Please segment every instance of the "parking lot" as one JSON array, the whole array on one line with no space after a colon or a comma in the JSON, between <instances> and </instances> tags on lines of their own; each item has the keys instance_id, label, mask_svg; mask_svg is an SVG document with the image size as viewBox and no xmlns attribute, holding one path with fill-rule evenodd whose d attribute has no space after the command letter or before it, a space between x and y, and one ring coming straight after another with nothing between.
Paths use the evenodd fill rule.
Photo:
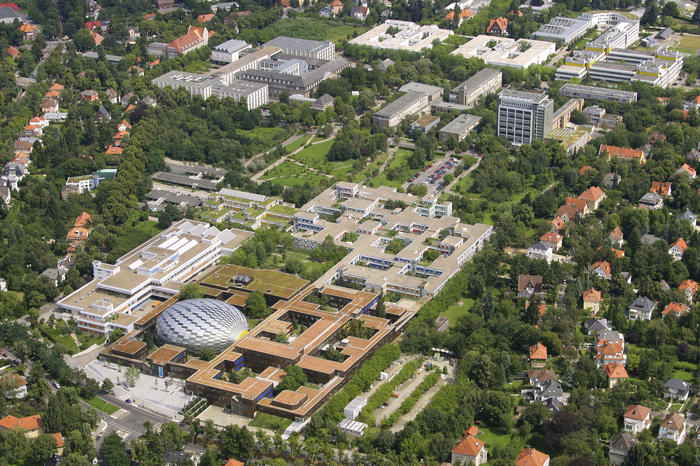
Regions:
<instances>
[{"instance_id":1,"label":"parking lot","mask_svg":"<svg viewBox=\"0 0 700 466\"><path fill-rule=\"evenodd\" d=\"M444 176L449 173L453 173L455 168L462 162L458 159L450 156L446 156L429 164L409 178L408 184L425 184L428 189L428 194L441 190L445 185Z\"/></svg>"}]
</instances>

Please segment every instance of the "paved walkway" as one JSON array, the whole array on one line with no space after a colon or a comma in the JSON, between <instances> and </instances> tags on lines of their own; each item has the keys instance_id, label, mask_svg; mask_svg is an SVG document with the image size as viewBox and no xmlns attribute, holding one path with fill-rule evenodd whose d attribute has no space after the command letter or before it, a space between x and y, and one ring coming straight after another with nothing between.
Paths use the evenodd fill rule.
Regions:
<instances>
[{"instance_id":1,"label":"paved walkway","mask_svg":"<svg viewBox=\"0 0 700 466\"><path fill-rule=\"evenodd\" d=\"M245 162L244 167L247 169L258 159L271 152L275 150L274 148L268 150L254 155L249 160ZM282 146L286 146L290 144L306 134L295 134L286 140L282 142Z\"/></svg>"}]
</instances>

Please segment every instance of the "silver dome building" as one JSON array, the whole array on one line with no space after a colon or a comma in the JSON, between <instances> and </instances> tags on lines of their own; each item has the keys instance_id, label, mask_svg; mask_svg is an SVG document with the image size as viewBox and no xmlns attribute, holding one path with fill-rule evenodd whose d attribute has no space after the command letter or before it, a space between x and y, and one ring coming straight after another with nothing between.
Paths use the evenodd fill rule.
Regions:
<instances>
[{"instance_id":1,"label":"silver dome building","mask_svg":"<svg viewBox=\"0 0 700 466\"><path fill-rule=\"evenodd\" d=\"M249 331L249 326L245 317L237 308L224 302L212 299L190 299L175 303L164 311L156 322L156 335L158 340L163 343L168 343L183 347L195 354L201 354L205 348L210 348L218 353L229 347Z\"/></svg>"}]
</instances>

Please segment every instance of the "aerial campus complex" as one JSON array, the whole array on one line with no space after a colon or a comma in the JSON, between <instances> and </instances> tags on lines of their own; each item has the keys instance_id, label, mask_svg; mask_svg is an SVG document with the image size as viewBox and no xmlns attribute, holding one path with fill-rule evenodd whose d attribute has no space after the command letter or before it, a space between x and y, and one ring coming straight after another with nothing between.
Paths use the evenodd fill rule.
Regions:
<instances>
[{"instance_id":1,"label":"aerial campus complex","mask_svg":"<svg viewBox=\"0 0 700 466\"><path fill-rule=\"evenodd\" d=\"M229 264L217 265L218 258L228 255L252 235L248 231L232 229L222 231L203 222L182 220L116 261L114 265L94 263L94 280L61 300L58 307L72 312L82 329L99 335L121 330L125 335L99 353L101 359L124 366L135 366L156 377L170 376L185 379L185 390L235 414L253 418L258 411L305 421L326 399L346 382L349 374L380 346L396 337L415 314L423 300L433 297L482 246L492 234L491 225L461 223L452 213L452 205L429 196L421 198L385 187L373 188L339 181L293 214L291 230L296 248L311 251L329 238L348 253L313 283L281 271L253 269ZM262 294L272 313L251 327L246 316L248 296L255 291ZM304 370L311 384L293 390L275 390L285 374L284 368L292 364ZM204 298L180 300L179 291L188 282L196 283ZM400 299L388 304L382 316L375 315L380 293L391 293ZM248 376L235 382L228 374L246 369ZM206 351L214 351L215 357L207 361L199 357ZM387 246L400 242L399 248Z\"/></svg>"}]
</instances>

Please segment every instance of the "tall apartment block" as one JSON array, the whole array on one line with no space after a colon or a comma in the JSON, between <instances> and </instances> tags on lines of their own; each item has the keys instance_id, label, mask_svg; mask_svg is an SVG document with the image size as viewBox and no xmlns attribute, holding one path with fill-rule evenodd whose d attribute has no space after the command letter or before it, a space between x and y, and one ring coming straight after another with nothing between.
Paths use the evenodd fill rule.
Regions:
<instances>
[{"instance_id":1,"label":"tall apartment block","mask_svg":"<svg viewBox=\"0 0 700 466\"><path fill-rule=\"evenodd\" d=\"M553 102L546 93L521 91L506 89L499 94L498 122L498 136L505 137L514 144L518 145L531 143L535 139L543 140L552 128Z\"/></svg>"}]
</instances>

